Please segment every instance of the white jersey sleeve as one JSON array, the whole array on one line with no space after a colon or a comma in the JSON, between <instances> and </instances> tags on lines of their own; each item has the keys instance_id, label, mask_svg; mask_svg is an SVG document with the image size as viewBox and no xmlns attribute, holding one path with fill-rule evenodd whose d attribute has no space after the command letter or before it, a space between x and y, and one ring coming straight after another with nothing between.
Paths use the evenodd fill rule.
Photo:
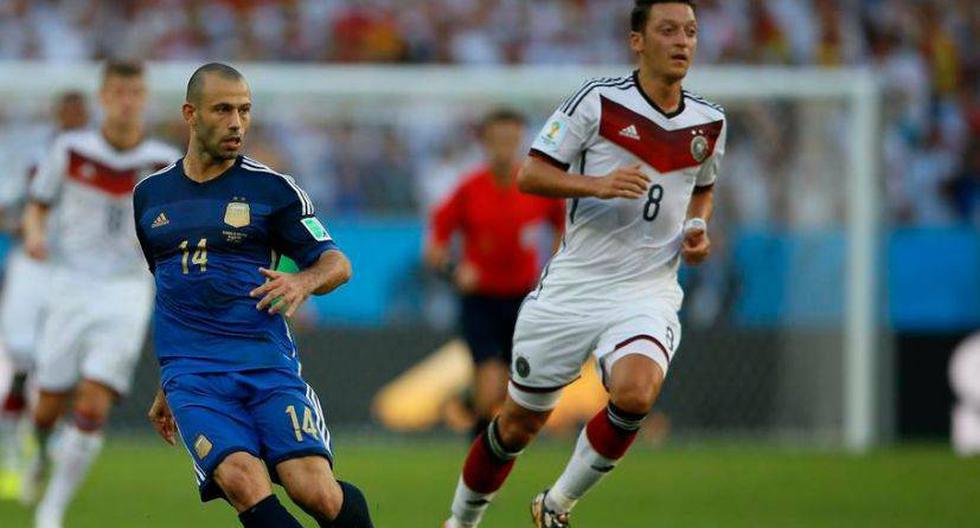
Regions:
<instances>
[{"instance_id":1,"label":"white jersey sleeve","mask_svg":"<svg viewBox=\"0 0 980 528\"><path fill-rule=\"evenodd\" d=\"M727 121L723 122L720 134L714 146L713 154L703 163L698 172L695 183L696 187L709 187L715 184L720 171L721 161L724 155L725 151L727 135Z\"/></svg>"},{"instance_id":2,"label":"white jersey sleeve","mask_svg":"<svg viewBox=\"0 0 980 528\"><path fill-rule=\"evenodd\" d=\"M599 120L599 108L596 102L597 93L594 89L598 83L608 81L604 79L588 81L575 93L564 101L548 120L531 147L531 154L540 157L544 157L556 165L566 169L574 163L594 140L597 132Z\"/></svg>"},{"instance_id":3,"label":"white jersey sleeve","mask_svg":"<svg viewBox=\"0 0 980 528\"><path fill-rule=\"evenodd\" d=\"M57 198L65 179L68 160L68 150L64 136L59 136L46 155L42 157L34 177L30 184L28 195L29 199L47 204L53 203Z\"/></svg>"}]
</instances>

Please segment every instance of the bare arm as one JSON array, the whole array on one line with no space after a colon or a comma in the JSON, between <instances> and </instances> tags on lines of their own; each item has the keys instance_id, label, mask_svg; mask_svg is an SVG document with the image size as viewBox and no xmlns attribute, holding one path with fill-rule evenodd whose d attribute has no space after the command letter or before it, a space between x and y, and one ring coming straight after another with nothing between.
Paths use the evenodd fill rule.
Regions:
<instances>
[{"instance_id":1,"label":"bare arm","mask_svg":"<svg viewBox=\"0 0 980 528\"><path fill-rule=\"evenodd\" d=\"M323 252L316 262L307 268L297 273L289 273L260 268L260 272L269 279L266 283L250 292L250 296L262 298L255 307L260 310L267 309L271 315L282 311L286 317L291 317L300 306L312 295L323 295L329 293L348 281L352 275L351 263L343 253L338 250L331 250ZM273 304L276 299L280 300Z\"/></svg>"},{"instance_id":2,"label":"bare arm","mask_svg":"<svg viewBox=\"0 0 980 528\"><path fill-rule=\"evenodd\" d=\"M710 222L711 217L713 213L714 191L713 186L701 190L695 189L688 208L687 218L702 218L706 223Z\"/></svg>"},{"instance_id":3,"label":"bare arm","mask_svg":"<svg viewBox=\"0 0 980 528\"><path fill-rule=\"evenodd\" d=\"M23 217L22 224L23 229L25 250L30 257L39 260L45 260L47 257L47 249L46 228L48 215L50 210L49 206L36 201L32 201L27 204Z\"/></svg>"},{"instance_id":4,"label":"bare arm","mask_svg":"<svg viewBox=\"0 0 980 528\"><path fill-rule=\"evenodd\" d=\"M624 198L630 199L638 198L644 194L650 182L650 177L641 171L639 164L618 169L605 176L597 177L567 173L561 169L534 156L529 156L517 177L517 185L522 192L550 197L566 198L596 197L601 199Z\"/></svg>"}]
</instances>

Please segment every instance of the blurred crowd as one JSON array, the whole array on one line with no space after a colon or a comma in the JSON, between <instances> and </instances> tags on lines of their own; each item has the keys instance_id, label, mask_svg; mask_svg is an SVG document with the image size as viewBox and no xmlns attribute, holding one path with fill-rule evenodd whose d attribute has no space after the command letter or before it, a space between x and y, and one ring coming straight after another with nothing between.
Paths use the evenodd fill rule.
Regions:
<instances>
[{"instance_id":1,"label":"blurred crowd","mask_svg":"<svg viewBox=\"0 0 980 528\"><path fill-rule=\"evenodd\" d=\"M632 62L625 41L630 0L155 0L0 0L0 59L72 61L124 56L160 60L310 61L356 63L551 64L626 64ZM885 87L882 144L885 197L893 222L920 225L980 222L980 57L975 38L980 32L980 4L975 0L700 0L699 64L866 65L874 68ZM419 152L411 130L350 122L295 135L295 131L266 130L268 156L280 157L328 205L347 211L413 212L425 208L475 155L452 133L444 144ZM837 197L830 195L802 204L795 198L817 187L831 188L839 169L818 157L807 160L806 148L844 148L816 145L803 121L812 118L804 107L773 103L762 105L732 105L729 174L740 186L730 192L731 215L749 223L776 220L807 226L839 217ZM383 174L384 185L365 181L359 174ZM840 135L830 131L823 140L831 142Z\"/></svg>"}]
</instances>

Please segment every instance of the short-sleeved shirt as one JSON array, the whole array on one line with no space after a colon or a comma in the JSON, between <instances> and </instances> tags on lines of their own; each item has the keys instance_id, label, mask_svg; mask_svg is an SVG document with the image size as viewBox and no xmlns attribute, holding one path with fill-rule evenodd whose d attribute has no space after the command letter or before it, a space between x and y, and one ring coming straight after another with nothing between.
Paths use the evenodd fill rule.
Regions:
<instances>
[{"instance_id":1,"label":"short-sleeved shirt","mask_svg":"<svg viewBox=\"0 0 980 528\"><path fill-rule=\"evenodd\" d=\"M182 373L223 372L270 368L298 369L297 352L283 315L256 310L257 300L248 293L266 281L259 268L274 269L282 255L292 258L301 269L311 266L324 252L338 248L316 214L313 203L294 179L246 157L238 157L232 167L216 178L199 184L184 173L183 159L140 182L133 195L136 231L148 266L154 275L156 286L154 342L164 381Z\"/></svg>"},{"instance_id":2,"label":"short-sleeved shirt","mask_svg":"<svg viewBox=\"0 0 980 528\"><path fill-rule=\"evenodd\" d=\"M538 294L575 303L616 302L637 297L664 296L680 305L682 295L676 278L683 228L692 194L713 187L724 151L727 128L723 108L685 90L678 109L667 113L642 91L636 72L625 77L596 79L586 83L554 112L533 144L530 154L573 173L599 177L638 162L652 180L644 197L636 199L614 199L582 198L569 200L564 245L544 271Z\"/></svg>"},{"instance_id":3,"label":"short-sleeved shirt","mask_svg":"<svg viewBox=\"0 0 980 528\"><path fill-rule=\"evenodd\" d=\"M139 249L132 225L132 195L134 186L145 176L166 166L179 157L179 152L170 146L147 138L131 149L119 150L110 145L99 129L65 132L57 138L49 152L40 163L30 184L29 199L52 206L47 232L52 265L87 276L103 279L144 273Z\"/></svg>"},{"instance_id":4,"label":"short-sleeved shirt","mask_svg":"<svg viewBox=\"0 0 980 528\"><path fill-rule=\"evenodd\" d=\"M494 296L519 296L527 294L535 286L540 269L539 240L534 236L538 226L547 223L560 232L564 221L564 207L562 201L526 194L519 191L513 178L506 184L498 184L488 167L482 167L466 176L452 194L434 209L431 216L431 236L436 243L447 244L454 233L462 234L464 260L475 266L480 277L476 293Z\"/></svg>"}]
</instances>

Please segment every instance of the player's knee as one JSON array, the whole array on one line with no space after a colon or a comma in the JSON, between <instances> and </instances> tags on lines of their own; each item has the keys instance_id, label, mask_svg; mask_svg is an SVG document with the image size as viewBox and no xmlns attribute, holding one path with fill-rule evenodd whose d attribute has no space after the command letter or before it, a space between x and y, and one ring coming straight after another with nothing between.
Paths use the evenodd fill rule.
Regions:
<instances>
[{"instance_id":1,"label":"player's knee","mask_svg":"<svg viewBox=\"0 0 980 528\"><path fill-rule=\"evenodd\" d=\"M343 500L343 493L338 483L332 479L325 480L318 476L314 478L303 478L292 484L286 489L292 501L317 518L329 520L335 519L341 511Z\"/></svg>"},{"instance_id":2,"label":"player's knee","mask_svg":"<svg viewBox=\"0 0 980 528\"><path fill-rule=\"evenodd\" d=\"M214 474L215 481L225 494L229 501L240 511L250 508L266 497L271 493L271 487L265 475L261 462L252 456L245 453L234 453L221 462Z\"/></svg>"},{"instance_id":3,"label":"player's knee","mask_svg":"<svg viewBox=\"0 0 980 528\"><path fill-rule=\"evenodd\" d=\"M505 413L499 416L497 420L498 433L503 444L508 450L517 451L524 449L534 438L543 427L547 419L547 415L527 414L512 416Z\"/></svg>"},{"instance_id":4,"label":"player's knee","mask_svg":"<svg viewBox=\"0 0 980 528\"><path fill-rule=\"evenodd\" d=\"M659 394L660 387L659 383L646 383L636 382L634 383L626 383L621 386L611 389L610 394L611 401L620 409L629 413L636 414L647 414L652 408Z\"/></svg>"}]
</instances>

